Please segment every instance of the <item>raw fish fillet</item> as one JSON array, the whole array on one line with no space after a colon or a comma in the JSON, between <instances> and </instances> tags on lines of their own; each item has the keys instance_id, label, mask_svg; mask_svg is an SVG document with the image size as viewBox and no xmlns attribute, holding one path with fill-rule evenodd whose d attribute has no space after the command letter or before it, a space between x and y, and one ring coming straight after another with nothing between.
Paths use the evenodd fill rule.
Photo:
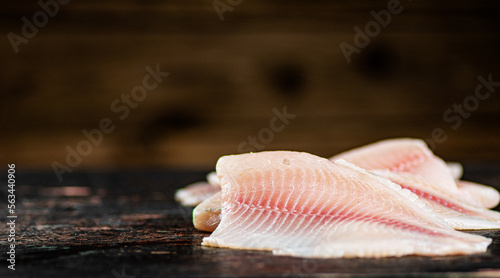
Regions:
<instances>
[{"instance_id":1,"label":"raw fish fillet","mask_svg":"<svg viewBox=\"0 0 500 278\"><path fill-rule=\"evenodd\" d=\"M425 179L406 173L396 173L385 170L373 170L372 172L377 175L386 178L418 195L420 200L422 201L449 224L453 228L462 230L471 229L500 229L500 212L492 211L480 206L471 205L459 196L454 195L439 187L429 183Z\"/></svg>"},{"instance_id":2,"label":"raw fish fillet","mask_svg":"<svg viewBox=\"0 0 500 278\"><path fill-rule=\"evenodd\" d=\"M175 200L184 206L195 206L214 195L218 192L220 192L220 186L211 184L206 182L196 182L178 190L175 195Z\"/></svg>"},{"instance_id":3,"label":"raw fish fillet","mask_svg":"<svg viewBox=\"0 0 500 278\"><path fill-rule=\"evenodd\" d=\"M463 168L461 164L457 162L446 162L447 167L448 167L451 172L452 175L455 180L460 180L463 174Z\"/></svg>"},{"instance_id":4,"label":"raw fish fillet","mask_svg":"<svg viewBox=\"0 0 500 278\"><path fill-rule=\"evenodd\" d=\"M272 250L274 254L308 257L378 257L412 255L446 255L484 252L492 240L487 238L455 231L427 210L417 196L384 178L378 177L345 161L334 162L306 153L279 151L226 156L219 159L216 167L222 190L222 199L221 222L211 235L203 239L202 245L211 246L250 249Z\"/></svg>"},{"instance_id":5,"label":"raw fish fillet","mask_svg":"<svg viewBox=\"0 0 500 278\"><path fill-rule=\"evenodd\" d=\"M462 198L468 202L477 206L481 206L490 209L496 207L500 202L500 193L494 188L489 186L468 181L460 180L463 174L463 168L461 164L456 162L446 162L447 166L451 171L453 176L456 181L457 187L460 194Z\"/></svg>"},{"instance_id":6,"label":"raw fish fillet","mask_svg":"<svg viewBox=\"0 0 500 278\"><path fill-rule=\"evenodd\" d=\"M500 213L484 209L496 205L498 193L495 189L480 185L474 187L466 185L458 186L455 177L461 176L461 164L446 163L431 152L422 140L414 139L391 139L378 142L342 153L335 156L329 160L343 159L367 170L383 170L402 175L380 174L414 192L418 192L421 199L425 200L432 209L456 229L489 229L500 228ZM468 207L471 209L457 209Z\"/></svg>"},{"instance_id":7,"label":"raw fish fillet","mask_svg":"<svg viewBox=\"0 0 500 278\"><path fill-rule=\"evenodd\" d=\"M391 139L342 153L332 158L343 157L352 162L360 164L371 169L377 169L384 168L397 173L406 174L402 176L392 176L394 181L419 194L421 199L445 219L453 227L457 229L481 229L498 228L499 214L495 212L491 213L480 208L491 208L496 206L500 200L500 193L491 187L463 181L457 181L462 175L463 170L461 164L454 162L443 162L432 154L423 141L415 139ZM198 219L219 219L219 214L212 215L215 210L214 202L211 202L211 210L203 209L198 210L198 217L194 221L196 227L205 227L201 230L212 231L218 223L212 221L210 227L203 223L197 223ZM219 181L214 171L206 177L212 184L219 186ZM443 187L437 180L445 180L448 186ZM472 207L468 210L462 209L453 211L453 208ZM409 179L405 183L401 179L405 176ZM449 173L443 170L445 166L449 169ZM451 177L438 177L451 174ZM397 161L399 159L407 162L401 163ZM472 211L479 211L472 216ZM408 176L407 173L411 173L414 177ZM455 185L450 181L455 179ZM429 177L434 183L428 181ZM390 175L385 177L391 179ZM481 216L485 219L480 220Z\"/></svg>"},{"instance_id":8,"label":"raw fish fillet","mask_svg":"<svg viewBox=\"0 0 500 278\"><path fill-rule=\"evenodd\" d=\"M499 204L500 200L500 194L495 188L472 182L468 181L458 180L457 183L458 189L463 199L468 201L479 206L482 206L486 208L494 208Z\"/></svg>"},{"instance_id":9,"label":"raw fish fillet","mask_svg":"<svg viewBox=\"0 0 500 278\"><path fill-rule=\"evenodd\" d=\"M389 170L395 172L411 173L427 180L431 183L437 184L444 189L456 192L457 188L452 172L446 163L441 159L433 154L424 141L417 139L401 138L391 139L381 141L357 148L336 155L329 159L332 161L339 159L343 159L360 167L368 170L379 169Z\"/></svg>"},{"instance_id":10,"label":"raw fish fillet","mask_svg":"<svg viewBox=\"0 0 500 278\"><path fill-rule=\"evenodd\" d=\"M222 203L221 196L222 194L220 190L218 193L200 203L193 211L193 221L194 227L200 230L212 232L216 229L220 221L221 203Z\"/></svg>"},{"instance_id":11,"label":"raw fish fillet","mask_svg":"<svg viewBox=\"0 0 500 278\"><path fill-rule=\"evenodd\" d=\"M220 187L220 183L216 171L208 173L206 178L207 178L208 183L214 186Z\"/></svg>"}]
</instances>

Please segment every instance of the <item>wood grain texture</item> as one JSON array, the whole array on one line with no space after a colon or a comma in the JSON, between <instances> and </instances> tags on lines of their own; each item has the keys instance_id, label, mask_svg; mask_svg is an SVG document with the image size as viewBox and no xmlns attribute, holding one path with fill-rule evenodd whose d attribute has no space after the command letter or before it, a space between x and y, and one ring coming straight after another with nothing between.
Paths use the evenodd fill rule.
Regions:
<instances>
[{"instance_id":1,"label":"wood grain texture","mask_svg":"<svg viewBox=\"0 0 500 278\"><path fill-rule=\"evenodd\" d=\"M435 128L443 128L448 138L436 146L436 152L448 160L480 159L492 160L500 158L500 98L496 90L454 128L455 121L445 121L443 113L472 95L479 82L476 77L492 75L494 81L500 80L498 65L500 61L500 6L497 1L445 1L438 4L430 1L402 1L403 12L392 16L390 23L348 64L339 47L340 42L353 43L355 25L361 28L374 19L369 12L387 8L387 1L335 1L244 1L231 12L224 13L224 21L220 21L211 1L192 1L180 3L157 1L74 1L60 7L59 12L26 44L19 45L19 53L15 54L7 36L0 45L0 112L0 163L15 161L26 167L49 169L53 161L64 163L68 146L75 148L85 138L81 130L98 128L101 118L110 118L116 127L77 167L168 166L212 167L220 155L238 152L238 145L268 126L275 109L281 110L285 105L289 112L297 115L283 131L276 133L264 149L285 149L306 151L325 156L379 139L400 136L430 138ZM145 67L158 65L171 74L122 120L111 109L111 103L140 84L147 73ZM0 30L6 35L10 32L21 34L23 15L30 19L42 9L33 1L16 1L5 6L0 13Z\"/></svg>"}]
</instances>

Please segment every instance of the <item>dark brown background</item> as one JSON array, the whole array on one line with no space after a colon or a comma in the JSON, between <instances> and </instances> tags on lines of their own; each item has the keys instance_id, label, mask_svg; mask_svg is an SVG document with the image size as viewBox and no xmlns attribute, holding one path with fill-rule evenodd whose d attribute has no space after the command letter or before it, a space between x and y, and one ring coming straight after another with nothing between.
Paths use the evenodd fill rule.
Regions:
<instances>
[{"instance_id":1,"label":"dark brown background","mask_svg":"<svg viewBox=\"0 0 500 278\"><path fill-rule=\"evenodd\" d=\"M218 156L236 152L240 143L269 125L273 108L280 110L284 107L297 116L282 132L276 133L266 149L285 149L306 151L327 157L343 150L384 138L402 136L429 138L434 128L443 128L449 138L436 146L436 152L447 160L498 160L500 153L500 87L455 130L443 118L443 112L473 93L478 83L477 77L492 74L493 80L500 81L500 1L402 1L403 12L392 16L391 23L348 63L338 47L342 40L352 45L356 26L362 28L373 19L369 11L385 9L387 1L244 1L231 12L224 13L224 21L220 21L212 1L92 1L74 0L59 7L60 11L15 53L7 37L8 32L21 33L23 15L30 19L41 9L35 1L9 1L0 12L0 28L4 37L0 46L0 164L15 163L20 167L50 169L53 161L65 163L66 145L74 148L83 139L82 130L97 128L102 117L110 117L117 128L78 165L79 169L94 168L159 166L212 168ZM110 108L111 102L141 84L147 66L157 66L171 74L125 120L120 121Z\"/></svg>"}]
</instances>

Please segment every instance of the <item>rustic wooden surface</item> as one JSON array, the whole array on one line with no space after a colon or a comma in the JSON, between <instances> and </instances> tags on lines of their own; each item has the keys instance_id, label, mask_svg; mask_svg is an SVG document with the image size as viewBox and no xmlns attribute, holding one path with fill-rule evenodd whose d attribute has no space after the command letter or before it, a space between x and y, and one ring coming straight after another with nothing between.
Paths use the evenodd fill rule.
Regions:
<instances>
[{"instance_id":1,"label":"rustic wooden surface","mask_svg":"<svg viewBox=\"0 0 500 278\"><path fill-rule=\"evenodd\" d=\"M495 92L455 130L443 118L443 112L472 94L478 84L477 76L492 74L495 81L500 80L500 1L400 1L405 10L393 16L390 23L349 65L338 47L341 42L353 43L355 26L362 28L373 19L369 11L385 9L389 1L244 1L220 21L211 1L113 1L80 0L61 5L58 13L15 54L6 36L10 32L21 33L23 16L29 19L41 9L35 0L18 0L5 3L0 12L0 30L4 36L0 44L0 164L16 162L26 167L50 169L53 161L65 162L66 146L74 147L83 139L82 130L96 128L103 117L111 117L116 123L116 130L105 137L102 143L86 156L78 167L87 168L122 166L188 166L211 167L220 155L238 152L238 145L269 125L273 109L287 106L289 112L298 116L264 148L301 150L325 156L383 138L402 136L429 138L434 128L443 128L449 138L435 150L448 159L498 159L500 155L500 95ZM142 82L146 65L157 65L171 74L123 122L109 109L112 102Z\"/></svg>"},{"instance_id":2,"label":"rustic wooden surface","mask_svg":"<svg viewBox=\"0 0 500 278\"><path fill-rule=\"evenodd\" d=\"M200 241L209 234L194 229L191 222L191 209L179 206L172 199L176 189L186 184L203 179L206 171L166 170L147 170L92 172L77 172L70 175L61 186L51 172L24 172L18 169L17 189L18 219L16 258L16 271L8 270L6 262L6 225L0 225L0 277L14 277L174 277L253 276L280 277L345 277L349 276L390 277L426 276L435 277L494 277L500 275L500 231L491 230L474 232L495 239L486 253L466 256L429 257L411 256L400 258L372 259L305 259L272 255L268 252L200 247ZM466 178L500 187L500 163L494 164L466 164ZM79 186L81 196L65 196L63 187ZM5 219L6 209L1 208L0 218ZM2 208L6 199L5 195L0 195Z\"/></svg>"}]
</instances>

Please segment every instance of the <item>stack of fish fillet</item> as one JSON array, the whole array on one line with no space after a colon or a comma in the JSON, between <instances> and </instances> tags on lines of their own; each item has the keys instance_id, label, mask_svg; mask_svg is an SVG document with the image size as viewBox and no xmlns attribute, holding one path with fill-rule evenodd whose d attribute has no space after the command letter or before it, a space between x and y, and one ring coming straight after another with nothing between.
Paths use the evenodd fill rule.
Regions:
<instances>
[{"instance_id":1,"label":"stack of fish fillet","mask_svg":"<svg viewBox=\"0 0 500 278\"><path fill-rule=\"evenodd\" d=\"M204 238L201 245L242 249L271 250L273 254L306 257L328 258L349 257L378 257L414 255L435 256L482 253L486 251L491 239L482 236L469 234L457 230L500 229L500 213L489 209L499 205L500 193L492 187L461 180L462 168L459 163L447 163L435 155L421 139L398 138L381 141L342 153L327 159L303 152L283 151L273 151L223 156L217 161L216 172L208 174L206 182L198 182L177 191L175 198L183 205L196 207L193 212L193 223L197 229L212 232L210 236Z\"/></svg>"}]
</instances>

